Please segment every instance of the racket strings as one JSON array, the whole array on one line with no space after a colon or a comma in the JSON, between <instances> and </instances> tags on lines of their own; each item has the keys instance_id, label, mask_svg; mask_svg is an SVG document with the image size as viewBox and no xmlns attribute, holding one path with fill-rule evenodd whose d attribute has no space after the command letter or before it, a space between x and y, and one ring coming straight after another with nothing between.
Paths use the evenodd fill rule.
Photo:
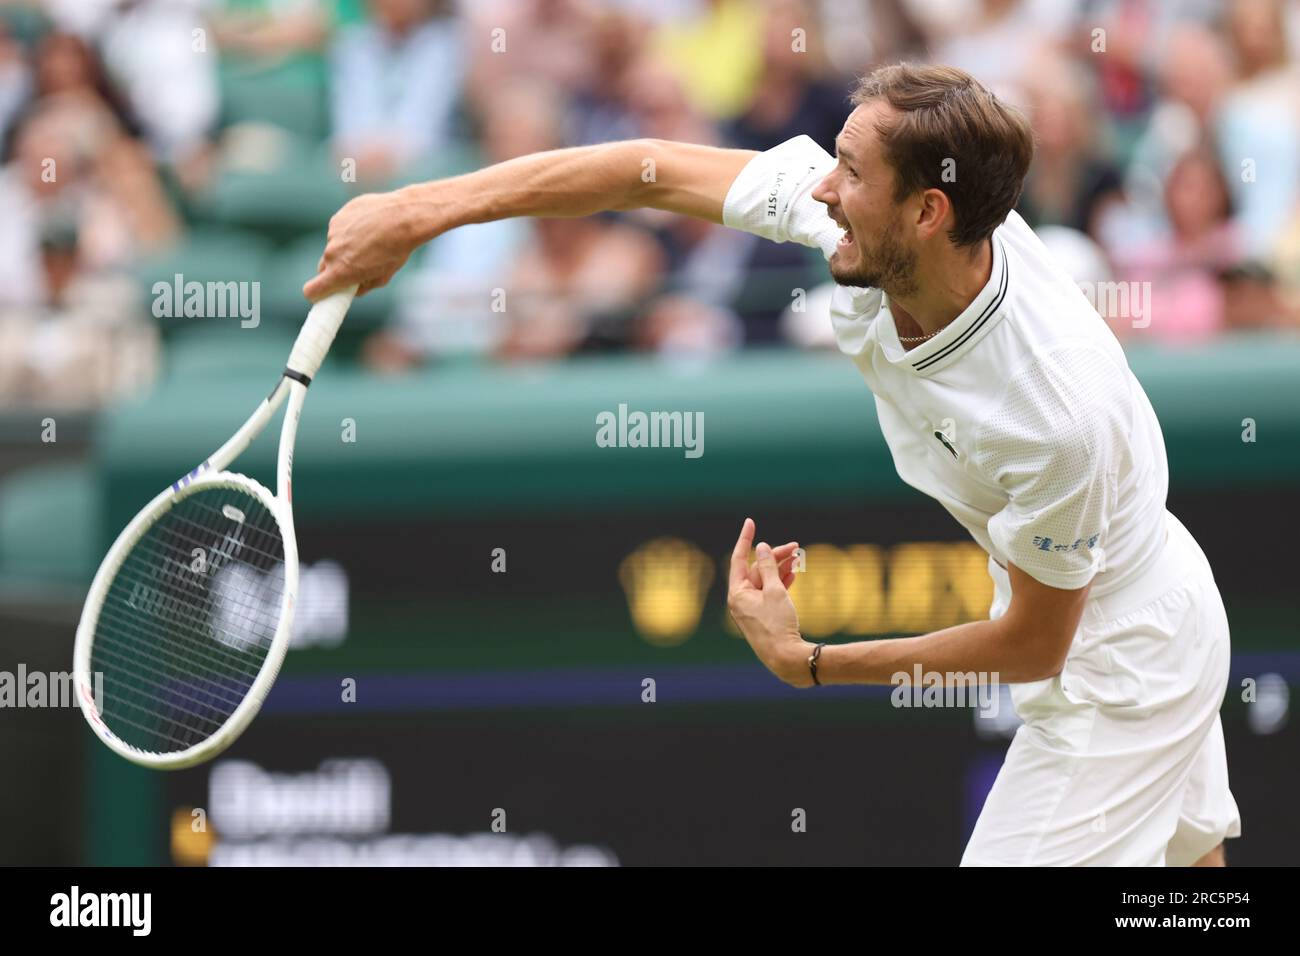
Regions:
<instances>
[{"instance_id":1,"label":"racket strings","mask_svg":"<svg viewBox=\"0 0 1300 956\"><path fill-rule=\"evenodd\" d=\"M244 658L228 652L228 647L241 641L241 631L220 626L196 611L193 606L179 601L174 598L167 598L159 603L158 610L163 610L179 619L197 626L209 626L219 635L227 639L221 642L223 646L214 646L211 653L200 652L198 656L205 657L216 666L223 664L235 665ZM223 600L229 601L229 608L236 610L255 610L259 607L243 604L241 596L223 591ZM161 563L169 559L166 554L141 542L135 546L143 553L155 557ZM126 626L134 625L140 615L133 613L138 609L133 606L131 615L117 614Z\"/></svg>"},{"instance_id":2,"label":"racket strings","mask_svg":"<svg viewBox=\"0 0 1300 956\"><path fill-rule=\"evenodd\" d=\"M113 715L112 725L115 734L124 739L129 739L131 734L122 732L124 726L139 732L141 737L150 737L156 740L162 740L173 745L165 748L155 747L153 751L158 752L180 751L191 745L194 741L187 737L178 737L159 730L154 722L144 723L128 718L125 714L118 712ZM154 711L147 711L151 716Z\"/></svg>"},{"instance_id":3,"label":"racket strings","mask_svg":"<svg viewBox=\"0 0 1300 956\"><path fill-rule=\"evenodd\" d=\"M124 603L113 602L112 623L105 626L105 635L116 631L129 655L103 655L116 664L115 673L130 679L112 681L110 698L155 719L156 730L170 742L186 745L213 733L233 710L257 674L261 655L249 661L231 653L222 644L257 646L264 642L216 624L214 596L184 585L186 571L196 570L182 560L189 557L189 545L205 539L194 534L195 522L180 522L191 531L188 540L172 536L170 543L178 553L151 574L145 574L146 587L161 589L151 600L141 601L140 577L124 576L119 596L126 595ZM240 592L225 587L226 610L254 607ZM256 596L269 602L262 615L274 614L279 590L273 587ZM170 712L163 715L178 725L170 730L159 718L160 703ZM171 644L154 640L159 632L172 636ZM141 553L156 562L156 551L146 548ZM216 636L223 644L201 639ZM227 619L248 615L226 613ZM207 517L210 522L216 509L209 509ZM102 646L107 651L111 645L106 640Z\"/></svg>"},{"instance_id":4,"label":"racket strings","mask_svg":"<svg viewBox=\"0 0 1300 956\"><path fill-rule=\"evenodd\" d=\"M198 647L186 649L215 666L239 666L246 658L228 649L246 644L245 627L221 626L233 617L236 624L240 624L239 616L256 618L268 605L265 594L254 593L257 603L253 603L249 595L222 583L216 589L198 588L207 592L206 598L194 599L194 589L184 594L167 594L143 609L135 601L139 580L133 584L132 595L127 601L132 613L121 615L124 621L133 622L139 619L141 611L188 624L197 628L206 627L223 640L206 648ZM133 554L151 559L154 575L182 575L189 571L194 573L196 581L201 581L203 568L196 569L188 562L178 562L174 553L155 547L145 538L135 545ZM215 621L211 614L211 600L218 595L223 603L224 615ZM277 612L281 586L276 581L274 597ZM268 556L270 552L256 552L262 556Z\"/></svg>"},{"instance_id":5,"label":"racket strings","mask_svg":"<svg viewBox=\"0 0 1300 956\"><path fill-rule=\"evenodd\" d=\"M146 751L169 752L189 747L215 734L241 704L260 672L279 624L284 594L284 544L277 520L260 499L240 487L205 487L179 500L143 533L120 565L100 611L91 650L92 671L104 674L103 720L124 742Z\"/></svg>"},{"instance_id":6,"label":"racket strings","mask_svg":"<svg viewBox=\"0 0 1300 956\"><path fill-rule=\"evenodd\" d=\"M118 723L124 723L152 735L155 741L162 739L176 746L169 748L160 748L155 744L153 748L155 752L173 749L184 749L200 739L204 739L221 726L219 722L212 721L209 715L214 701L190 697L186 698L202 709L188 709L172 701L173 718L179 723L183 723L189 732L178 734L165 726L160 726L157 717L158 706L119 698L115 700L113 708L106 707L103 719L120 738L129 739L129 735L123 734ZM132 720L127 713L135 713L143 715L144 720ZM228 704L231 713L239 701L234 701ZM201 737L194 737L193 733L206 728ZM183 721L182 716L190 719Z\"/></svg>"},{"instance_id":7,"label":"racket strings","mask_svg":"<svg viewBox=\"0 0 1300 956\"><path fill-rule=\"evenodd\" d=\"M98 649L104 657L114 662L123 670L131 668L158 678L160 682L169 678L173 670L184 662L182 658L174 654L171 664L159 658L144 654L134 658L122 653L116 648L103 646ZM222 700L222 695L215 689L207 699L181 694L183 698L195 703L207 704L213 696ZM150 662L162 665L155 668L141 662L141 657ZM238 699L231 695L224 698L234 704L238 704ZM137 706L130 701L122 698L118 701L129 706ZM255 679L256 673L247 676Z\"/></svg>"},{"instance_id":8,"label":"racket strings","mask_svg":"<svg viewBox=\"0 0 1300 956\"><path fill-rule=\"evenodd\" d=\"M270 565L283 560L282 545L279 553L259 548L251 542L244 542L241 551L254 555L266 561ZM198 534L206 533L209 529L204 523L197 521L185 515L177 515L175 520L179 524L193 527ZM206 513L216 513L219 509L214 508L209 505L200 503L199 507ZM273 528L274 541L279 542L278 524Z\"/></svg>"}]
</instances>

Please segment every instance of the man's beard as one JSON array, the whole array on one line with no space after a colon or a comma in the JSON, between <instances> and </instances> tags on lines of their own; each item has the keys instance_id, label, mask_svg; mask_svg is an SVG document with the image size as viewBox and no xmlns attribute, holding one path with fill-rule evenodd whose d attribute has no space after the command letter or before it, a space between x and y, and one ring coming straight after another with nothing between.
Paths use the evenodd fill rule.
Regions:
<instances>
[{"instance_id":1,"label":"man's beard","mask_svg":"<svg viewBox=\"0 0 1300 956\"><path fill-rule=\"evenodd\" d=\"M857 261L850 266L838 267L832 258L830 265L831 278L838 284L847 286L882 289L892 298L905 297L915 294L918 284L916 277L917 253L903 245L896 237L901 230L901 216L897 216L882 234L876 246L869 251L863 246L861 237L854 233Z\"/></svg>"}]
</instances>

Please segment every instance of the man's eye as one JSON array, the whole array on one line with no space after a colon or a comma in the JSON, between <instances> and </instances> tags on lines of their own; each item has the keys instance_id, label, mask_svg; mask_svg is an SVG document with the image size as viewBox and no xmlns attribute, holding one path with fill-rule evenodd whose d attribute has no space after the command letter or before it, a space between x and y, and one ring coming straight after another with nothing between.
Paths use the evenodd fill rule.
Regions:
<instances>
[{"instance_id":1,"label":"man's eye","mask_svg":"<svg viewBox=\"0 0 1300 956\"><path fill-rule=\"evenodd\" d=\"M859 178L856 172L850 167L846 167L849 176L854 180L858 180Z\"/></svg>"}]
</instances>

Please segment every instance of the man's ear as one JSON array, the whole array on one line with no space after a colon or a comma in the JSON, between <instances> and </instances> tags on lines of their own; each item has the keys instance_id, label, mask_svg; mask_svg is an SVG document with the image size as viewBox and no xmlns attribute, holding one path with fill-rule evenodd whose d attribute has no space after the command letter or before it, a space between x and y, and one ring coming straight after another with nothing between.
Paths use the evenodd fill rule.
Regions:
<instances>
[{"instance_id":1,"label":"man's ear","mask_svg":"<svg viewBox=\"0 0 1300 956\"><path fill-rule=\"evenodd\" d=\"M948 225L952 210L951 200L943 191L936 188L925 189L920 195L916 223L918 238L927 240L939 235L947 235Z\"/></svg>"}]
</instances>

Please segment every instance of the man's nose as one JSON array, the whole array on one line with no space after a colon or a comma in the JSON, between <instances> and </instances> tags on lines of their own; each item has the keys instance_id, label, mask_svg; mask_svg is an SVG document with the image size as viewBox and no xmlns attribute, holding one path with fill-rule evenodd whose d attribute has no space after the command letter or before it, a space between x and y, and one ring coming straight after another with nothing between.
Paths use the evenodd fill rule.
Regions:
<instances>
[{"instance_id":1,"label":"man's nose","mask_svg":"<svg viewBox=\"0 0 1300 956\"><path fill-rule=\"evenodd\" d=\"M832 176L828 175L819 182L812 192L812 198L829 206L834 205L836 201L836 196L831 181Z\"/></svg>"}]
</instances>

